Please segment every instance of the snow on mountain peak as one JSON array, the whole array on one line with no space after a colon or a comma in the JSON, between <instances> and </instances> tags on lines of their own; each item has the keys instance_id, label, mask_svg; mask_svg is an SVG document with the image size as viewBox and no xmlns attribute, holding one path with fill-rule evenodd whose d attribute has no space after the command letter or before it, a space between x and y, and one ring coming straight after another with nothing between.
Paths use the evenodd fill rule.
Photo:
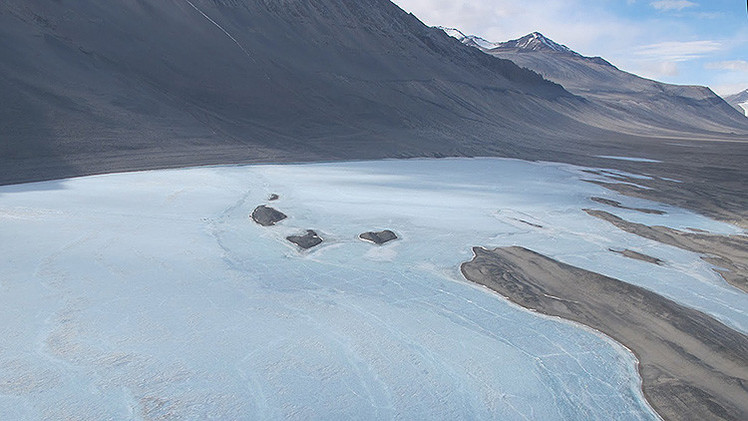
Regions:
<instances>
[{"instance_id":1,"label":"snow on mountain peak","mask_svg":"<svg viewBox=\"0 0 748 421\"><path fill-rule=\"evenodd\" d=\"M501 44L502 47L516 48L522 50L534 51L549 50L559 52L577 54L564 45L559 44L546 37L538 32L534 32L518 39L509 41Z\"/></svg>"},{"instance_id":2,"label":"snow on mountain peak","mask_svg":"<svg viewBox=\"0 0 748 421\"><path fill-rule=\"evenodd\" d=\"M446 33L450 36L459 40L462 41L468 37L463 33L457 29L439 26L435 27L439 29L440 29Z\"/></svg>"},{"instance_id":3,"label":"snow on mountain peak","mask_svg":"<svg viewBox=\"0 0 748 421\"><path fill-rule=\"evenodd\" d=\"M436 28L440 29L450 36L457 39L465 44L482 49L489 49L496 48L500 44L491 42L481 37L474 35L466 35L462 32L454 28L449 28L438 26Z\"/></svg>"},{"instance_id":4,"label":"snow on mountain peak","mask_svg":"<svg viewBox=\"0 0 748 421\"><path fill-rule=\"evenodd\" d=\"M733 95L724 96L725 101L727 102L739 111L743 113L748 117L748 89Z\"/></svg>"},{"instance_id":5,"label":"snow on mountain peak","mask_svg":"<svg viewBox=\"0 0 748 421\"><path fill-rule=\"evenodd\" d=\"M578 54L564 45L556 43L539 32L533 32L521 38L505 42L491 42L481 37L474 35L466 35L458 29L438 26L436 28L440 29L450 36L457 39L465 44L485 50L489 50L497 48L501 48L514 49L526 51L552 51L576 55Z\"/></svg>"},{"instance_id":6,"label":"snow on mountain peak","mask_svg":"<svg viewBox=\"0 0 748 421\"><path fill-rule=\"evenodd\" d=\"M504 42L490 42L478 36L472 35L466 35L458 29L436 26L435 28L442 30L448 35L458 40L466 45L477 48L486 52L498 52L502 51L515 52L543 52L560 53L578 59L582 59L593 62L599 65L616 67L600 57L586 57L572 50L566 46L558 43L546 37L540 32L533 32L521 38Z\"/></svg>"}]
</instances>

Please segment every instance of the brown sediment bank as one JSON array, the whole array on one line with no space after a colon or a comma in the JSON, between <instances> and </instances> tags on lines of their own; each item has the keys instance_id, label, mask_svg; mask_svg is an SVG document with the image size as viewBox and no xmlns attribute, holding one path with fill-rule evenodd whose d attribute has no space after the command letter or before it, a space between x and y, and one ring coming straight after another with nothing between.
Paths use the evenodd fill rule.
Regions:
<instances>
[{"instance_id":1,"label":"brown sediment bank","mask_svg":"<svg viewBox=\"0 0 748 421\"><path fill-rule=\"evenodd\" d=\"M691 210L710 217L736 225L743 229L748 229L748 202L746 192L746 173L735 170L731 174L715 171L713 175L699 170L699 174L690 174L683 169L676 171L671 168L667 175L682 180L679 184L659 178L666 175L664 169L652 168L657 171L654 179L630 179L625 182L609 182L597 180L583 180L624 195L663 203ZM633 173L638 172L634 169L626 169Z\"/></svg>"},{"instance_id":2,"label":"brown sediment bank","mask_svg":"<svg viewBox=\"0 0 748 421\"><path fill-rule=\"evenodd\" d=\"M611 213L599 210L583 209L588 214L611 223L621 230L652 240L686 250L702 254L702 259L721 268L716 270L728 283L748 293L748 238L744 235L735 235L731 236L708 234L692 232L686 232L663 226L651 226L627 221Z\"/></svg>"},{"instance_id":3,"label":"brown sediment bank","mask_svg":"<svg viewBox=\"0 0 748 421\"><path fill-rule=\"evenodd\" d=\"M609 247L609 251L616 253L628 258L642 261L658 265L662 265L664 262L660 259L641 253L628 249L621 250L617 250Z\"/></svg>"},{"instance_id":4,"label":"brown sediment bank","mask_svg":"<svg viewBox=\"0 0 748 421\"><path fill-rule=\"evenodd\" d=\"M709 419L748 420L748 336L730 328L700 312L683 306L645 289L608 277L559 262L519 246L491 250L474 248L474 258L461 266L462 273L469 280L488 287L523 307L584 324L609 336L630 349L638 357L644 395L660 416L667 420L704 420Z\"/></svg>"},{"instance_id":5,"label":"brown sediment bank","mask_svg":"<svg viewBox=\"0 0 748 421\"><path fill-rule=\"evenodd\" d=\"M621 209L637 211L637 212L649 214L663 215L667 213L660 210L644 208L640 208L628 207L623 205L619 202L614 200L597 197L591 197L590 200L594 201L594 202Z\"/></svg>"}]
</instances>

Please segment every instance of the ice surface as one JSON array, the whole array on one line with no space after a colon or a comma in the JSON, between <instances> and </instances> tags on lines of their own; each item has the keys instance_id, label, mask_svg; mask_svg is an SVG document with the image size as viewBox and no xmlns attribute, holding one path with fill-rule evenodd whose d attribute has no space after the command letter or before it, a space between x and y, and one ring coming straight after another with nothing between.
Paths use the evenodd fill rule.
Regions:
<instances>
[{"instance_id":1,"label":"ice surface","mask_svg":"<svg viewBox=\"0 0 748 421\"><path fill-rule=\"evenodd\" d=\"M653 226L658 225L665 226L683 231L695 227L690 224L697 223L704 230L714 234L731 235L740 234L744 231L733 225L709 219L690 211L660 203L628 196L622 196L608 190L601 191L601 197L619 201L624 207L652 209L665 212L665 215L655 215L644 213L631 209L614 208L597 203L589 206L591 208L598 208L617 215L629 221ZM579 168L578 174L584 179L611 183L608 175L621 176L642 179L652 179L648 176L634 174L621 171L616 171L597 169L601 174L591 174ZM638 184L621 182L614 183L631 185L641 189L649 188ZM664 180L677 183L682 181L668 178L661 178Z\"/></svg>"},{"instance_id":2,"label":"ice surface","mask_svg":"<svg viewBox=\"0 0 748 421\"><path fill-rule=\"evenodd\" d=\"M637 207L641 203L580 180L586 175L571 166L496 159L454 159L200 168L108 175L0 188L0 374L0 419L312 418L317 419L656 419L642 397L633 355L611 340L580 326L530 313L461 278L457 265L471 258L471 246L523 245L563 261L650 288L687 305L701 309L742 330L748 327L746 295L725 284L697 255L627 234L580 211L598 205L587 198L602 195ZM272 205L289 216L275 227L264 228L252 222L248 215L272 193L281 195ZM662 222L702 229L734 229L689 212L668 208ZM284 238L306 229L315 229L326 242L309 252L300 252ZM401 239L378 248L357 239L359 232L391 228ZM662 268L608 252L610 248L636 250L667 261ZM605 209L629 217L626 211Z\"/></svg>"}]
</instances>

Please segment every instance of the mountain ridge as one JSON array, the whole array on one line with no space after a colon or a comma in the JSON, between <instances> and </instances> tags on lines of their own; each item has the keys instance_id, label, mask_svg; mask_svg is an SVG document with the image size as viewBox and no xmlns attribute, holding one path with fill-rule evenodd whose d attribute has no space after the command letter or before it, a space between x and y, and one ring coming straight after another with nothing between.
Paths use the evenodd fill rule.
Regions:
<instances>
[{"instance_id":1,"label":"mountain ridge","mask_svg":"<svg viewBox=\"0 0 748 421\"><path fill-rule=\"evenodd\" d=\"M725 96L724 98L727 103L731 105L737 110L742 113L744 113L748 118L748 89L743 91L732 95Z\"/></svg>"},{"instance_id":2,"label":"mountain ridge","mask_svg":"<svg viewBox=\"0 0 748 421\"><path fill-rule=\"evenodd\" d=\"M455 142L460 132L469 138L500 131L512 138L527 136L515 109L540 106L563 126L576 124L551 108L557 100L579 102L563 88L506 60L497 60L463 47L439 31L433 30L388 1L322 0L318 1L210 0L128 0L104 7L95 1L63 2L9 0L0 5L0 87L9 100L0 105L6 141L0 145L0 181L27 180L107 170L224 162L227 155L243 162L365 157L478 154L486 148L473 142ZM138 154L136 161L117 163L121 156ZM47 175L51 165L58 167L57 175Z\"/></svg>"},{"instance_id":3,"label":"mountain ridge","mask_svg":"<svg viewBox=\"0 0 748 421\"><path fill-rule=\"evenodd\" d=\"M538 31L520 38L496 44L496 47L488 49L476 47L487 54L512 61L521 66L537 72L547 79L558 83L574 94L606 108L606 115L613 117L606 123L619 130L627 130L619 123L623 121L636 122L644 133L650 127L654 132L659 128L667 128L675 132L682 130L698 131L698 127L721 131L720 127L741 127L744 123L731 107L707 87L672 85L644 78L621 70L603 58L583 56L567 47L543 36Z\"/></svg>"},{"instance_id":4,"label":"mountain ridge","mask_svg":"<svg viewBox=\"0 0 748 421\"><path fill-rule=\"evenodd\" d=\"M439 26L434 27L440 29L446 33L450 36L457 39L467 45L474 46L480 48L484 48L488 49L497 47L499 43L494 43L487 40L481 37L474 35L466 35L462 32L455 28L451 28Z\"/></svg>"},{"instance_id":5,"label":"mountain ridge","mask_svg":"<svg viewBox=\"0 0 748 421\"><path fill-rule=\"evenodd\" d=\"M551 52L565 54L578 59L588 60L596 63L616 67L603 58L598 56L592 57L581 55L567 46L556 42L536 31L517 39L504 42L490 43L494 46L488 49L495 52L503 51L520 52L532 52L536 51Z\"/></svg>"},{"instance_id":6,"label":"mountain ridge","mask_svg":"<svg viewBox=\"0 0 748 421\"><path fill-rule=\"evenodd\" d=\"M568 47L558 43L546 37L539 32L536 31L517 39L504 42L496 43L494 48L505 49L514 49L524 51L552 51L561 53L565 53L581 57L581 55L572 50Z\"/></svg>"},{"instance_id":7,"label":"mountain ridge","mask_svg":"<svg viewBox=\"0 0 748 421\"><path fill-rule=\"evenodd\" d=\"M429 27L388 0L124 0L106 4L93 0L4 0L0 10L0 185L105 173L201 165L356 160L391 158L490 156L558 162L638 172L642 163L608 160L604 156L640 157L664 162L646 169L647 173L682 180L677 189L663 183L656 198L731 220L746 213L744 161L748 122L721 99L702 98L709 93L671 87L683 100L670 103L659 88L641 100L645 106L632 113L631 103L602 101L583 91L571 91L523 64L470 48L440 30ZM735 116L717 115L724 104ZM563 54L546 54L560 61Z\"/></svg>"}]
</instances>

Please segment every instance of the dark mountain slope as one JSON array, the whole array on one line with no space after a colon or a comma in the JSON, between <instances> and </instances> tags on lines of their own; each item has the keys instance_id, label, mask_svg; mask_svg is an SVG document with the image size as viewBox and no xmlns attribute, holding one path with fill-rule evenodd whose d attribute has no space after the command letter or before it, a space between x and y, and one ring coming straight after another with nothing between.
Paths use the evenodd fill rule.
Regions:
<instances>
[{"instance_id":1,"label":"dark mountain slope","mask_svg":"<svg viewBox=\"0 0 748 421\"><path fill-rule=\"evenodd\" d=\"M6 0L0 6L0 86L6 99L0 106L4 134L0 151L1 182L153 166L224 162L227 155L237 160L287 160L486 153L495 147L493 140L542 136L548 128L529 128L521 113L525 109L543 109L544 120L555 125L554 132L579 132L581 125L553 110L559 102L582 103L560 87L508 61L494 59L459 44L439 31L427 27L386 0L293 0L279 1L243 0L128 0L104 3L92 0ZM50 165L70 168L70 172L46 174Z\"/></svg>"},{"instance_id":2,"label":"dark mountain slope","mask_svg":"<svg viewBox=\"0 0 748 421\"><path fill-rule=\"evenodd\" d=\"M429 28L387 0L125 0L110 2L89 0L2 0L0 12L0 184L108 172L207 164L440 156L486 155L565 162L648 173L679 179L682 184L664 184L652 192L656 198L730 219L745 215L748 179L744 169L748 128L743 117L740 123L691 124L693 115L686 111L664 128L656 121L640 122L637 116L571 93L531 71L466 46L437 29ZM601 158L597 155L637 156L665 161L657 165Z\"/></svg>"}]
</instances>

